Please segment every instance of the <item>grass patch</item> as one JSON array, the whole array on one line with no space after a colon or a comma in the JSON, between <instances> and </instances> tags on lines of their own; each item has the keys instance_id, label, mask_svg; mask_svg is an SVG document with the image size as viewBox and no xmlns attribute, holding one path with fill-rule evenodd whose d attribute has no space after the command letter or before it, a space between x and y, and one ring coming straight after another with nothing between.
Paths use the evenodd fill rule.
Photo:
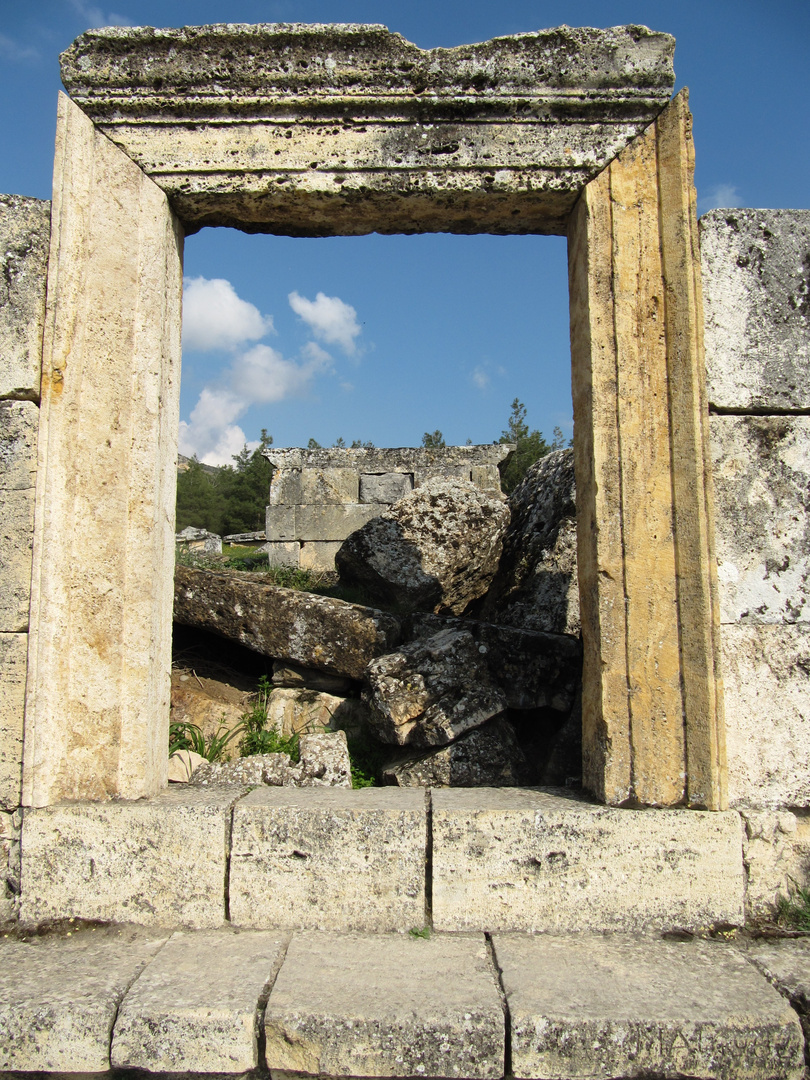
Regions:
<instances>
[{"instance_id":1,"label":"grass patch","mask_svg":"<svg viewBox=\"0 0 810 1080\"><path fill-rule=\"evenodd\" d=\"M225 751L233 739L240 733L241 728L239 724L228 730L222 722L216 732L206 737L199 726L189 722L179 721L170 723L169 740L169 756L180 750L188 750L198 754L210 762L229 760L225 755Z\"/></svg>"},{"instance_id":2,"label":"grass patch","mask_svg":"<svg viewBox=\"0 0 810 1080\"><path fill-rule=\"evenodd\" d=\"M777 924L783 929L810 932L810 887L797 886L794 882L791 896L779 896L777 911Z\"/></svg>"}]
</instances>

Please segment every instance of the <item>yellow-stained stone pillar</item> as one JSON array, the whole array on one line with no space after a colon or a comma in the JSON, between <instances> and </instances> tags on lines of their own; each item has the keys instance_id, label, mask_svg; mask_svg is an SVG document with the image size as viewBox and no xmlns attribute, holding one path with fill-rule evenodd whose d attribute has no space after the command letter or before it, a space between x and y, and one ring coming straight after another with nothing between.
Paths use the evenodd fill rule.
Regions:
<instances>
[{"instance_id":1,"label":"yellow-stained stone pillar","mask_svg":"<svg viewBox=\"0 0 810 1080\"><path fill-rule=\"evenodd\" d=\"M724 727L718 666L716 568L713 555L711 478L708 463L702 307L693 180L694 158L687 95L682 91L644 134L633 141L582 193L569 223L569 261L579 560L584 653L583 724L583 770L585 786L607 804L679 805L720 809L726 805Z\"/></svg>"},{"instance_id":2,"label":"yellow-stained stone pillar","mask_svg":"<svg viewBox=\"0 0 810 1080\"><path fill-rule=\"evenodd\" d=\"M156 794L166 783L170 661L175 480L179 391L183 233L162 191L63 94L59 101L44 346L23 782L23 804L40 807L65 799L137 798Z\"/></svg>"}]
</instances>

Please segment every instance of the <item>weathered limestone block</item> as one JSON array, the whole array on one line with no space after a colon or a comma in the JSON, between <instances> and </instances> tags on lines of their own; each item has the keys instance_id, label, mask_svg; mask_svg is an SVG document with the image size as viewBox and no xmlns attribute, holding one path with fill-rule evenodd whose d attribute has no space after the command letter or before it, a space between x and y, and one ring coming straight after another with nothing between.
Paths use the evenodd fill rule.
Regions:
<instances>
[{"instance_id":1,"label":"weathered limestone block","mask_svg":"<svg viewBox=\"0 0 810 1080\"><path fill-rule=\"evenodd\" d=\"M376 932L401 931L424 924L425 912L426 810L424 792L389 788L297 790L282 788L264 788L255 790L237 804L234 811L230 871L230 915L235 925L267 928L360 930Z\"/></svg>"},{"instance_id":2,"label":"weathered limestone block","mask_svg":"<svg viewBox=\"0 0 810 1080\"><path fill-rule=\"evenodd\" d=\"M519 787L526 771L526 761L511 724L504 717L497 717L491 721L473 730L446 746L416 755L397 758L382 769L385 783L403 787Z\"/></svg>"},{"instance_id":3,"label":"weathered limestone block","mask_svg":"<svg viewBox=\"0 0 810 1080\"><path fill-rule=\"evenodd\" d=\"M234 728L250 705L251 694L212 679L192 677L185 671L175 669L172 673L171 708L170 718L172 722L184 722L198 725L206 736Z\"/></svg>"},{"instance_id":4,"label":"weathered limestone block","mask_svg":"<svg viewBox=\"0 0 810 1080\"><path fill-rule=\"evenodd\" d=\"M163 192L63 94L58 108L51 246L44 339L36 523L23 796L26 805L43 806L66 799L139 798L157 794L166 784L171 655L171 617L180 359L183 232Z\"/></svg>"},{"instance_id":5,"label":"weathered limestone block","mask_svg":"<svg viewBox=\"0 0 810 1080\"><path fill-rule=\"evenodd\" d=\"M150 800L97 803L67 803L26 811L23 826L22 921L35 923L48 919L75 917L83 919L137 923L150 926L214 927L223 923L227 843L232 805L243 790L206 790L183 785Z\"/></svg>"},{"instance_id":6,"label":"weathered limestone block","mask_svg":"<svg viewBox=\"0 0 810 1080\"><path fill-rule=\"evenodd\" d=\"M486 464L484 465L472 465L470 471L470 478L472 483L480 489L500 496L502 494L500 478L500 472L496 464ZM514 444L505 444L510 448Z\"/></svg>"},{"instance_id":7,"label":"weathered limestone block","mask_svg":"<svg viewBox=\"0 0 810 1080\"><path fill-rule=\"evenodd\" d=\"M272 671L272 683L274 687L315 691L331 695L344 696L352 689L353 683L350 679L283 661L274 661Z\"/></svg>"},{"instance_id":8,"label":"weathered limestone block","mask_svg":"<svg viewBox=\"0 0 810 1080\"><path fill-rule=\"evenodd\" d=\"M511 521L504 537L504 547L497 573L483 601L479 614L484 621L528 630L572 634L580 633L577 552L575 487L573 450L562 450L548 455L532 465L521 483L509 498Z\"/></svg>"},{"instance_id":9,"label":"weathered limestone block","mask_svg":"<svg viewBox=\"0 0 810 1080\"><path fill-rule=\"evenodd\" d=\"M274 566L298 568L299 564L301 544L297 541L287 542L279 542L270 540L263 546L262 550L267 552L269 564Z\"/></svg>"},{"instance_id":10,"label":"weathered limestone block","mask_svg":"<svg viewBox=\"0 0 810 1080\"><path fill-rule=\"evenodd\" d=\"M238 1073L259 1067L258 1032L261 999L265 997L284 957L286 937L261 931L241 931L222 929L191 934L176 931L126 994L116 1018L111 1050L112 1068L138 1068L157 1073Z\"/></svg>"},{"instance_id":11,"label":"weathered limestone block","mask_svg":"<svg viewBox=\"0 0 810 1080\"><path fill-rule=\"evenodd\" d=\"M241 221L264 231L303 235L415 231L561 233L577 192L654 119L671 95L673 38L634 25L603 30L562 27L449 49L422 50L379 25L287 25L193 27L182 29L111 28L86 32L62 55L62 78L72 97L170 196L183 220L197 227ZM443 198L437 200L428 174L441 170ZM236 115L240 124L217 124L219 117Z\"/></svg>"},{"instance_id":12,"label":"weathered limestone block","mask_svg":"<svg viewBox=\"0 0 810 1080\"><path fill-rule=\"evenodd\" d=\"M411 474L395 472L380 474L361 474L359 480L359 498L362 503L393 504L406 495L414 487L414 480Z\"/></svg>"},{"instance_id":13,"label":"weathered limestone block","mask_svg":"<svg viewBox=\"0 0 810 1080\"><path fill-rule=\"evenodd\" d=\"M484 939L433 936L426 940L404 935L323 934L305 933L294 934L283 966L272 989L265 1014L267 1064L273 1075L286 1072L331 1077L439 1077L498 1078L504 1073L504 1015Z\"/></svg>"},{"instance_id":14,"label":"weathered limestone block","mask_svg":"<svg viewBox=\"0 0 810 1080\"><path fill-rule=\"evenodd\" d=\"M726 705L729 772L729 797L731 805L759 807L810 807L810 626L803 623L794 625L726 625L722 627L724 689Z\"/></svg>"},{"instance_id":15,"label":"weathered limestone block","mask_svg":"<svg viewBox=\"0 0 810 1080\"><path fill-rule=\"evenodd\" d=\"M12 810L20 805L21 797L25 692L27 667L28 634L0 633L0 680L3 690L0 700L0 809Z\"/></svg>"},{"instance_id":16,"label":"weathered limestone block","mask_svg":"<svg viewBox=\"0 0 810 1080\"><path fill-rule=\"evenodd\" d=\"M0 938L0 1070L36 1073L107 1073L110 1065L110 1039L119 1004L133 981L161 947L166 936L129 926L102 928L75 933L70 937L35 937L25 942Z\"/></svg>"},{"instance_id":17,"label":"weathered limestone block","mask_svg":"<svg viewBox=\"0 0 810 1080\"><path fill-rule=\"evenodd\" d=\"M810 407L810 385L806 376L810 362L810 210L717 209L700 219L700 239L704 301L706 359L709 400L714 407L766 413Z\"/></svg>"},{"instance_id":18,"label":"weathered limestone block","mask_svg":"<svg viewBox=\"0 0 810 1080\"><path fill-rule=\"evenodd\" d=\"M195 787L211 787L225 785L234 785L241 788L255 787L264 784L275 786L292 785L295 768L288 754L281 752L276 753L251 755L224 762L203 763L195 771L189 783Z\"/></svg>"},{"instance_id":19,"label":"weathered limestone block","mask_svg":"<svg viewBox=\"0 0 810 1080\"><path fill-rule=\"evenodd\" d=\"M327 597L266 584L257 575L203 571L177 566L175 570L175 620L186 625L195 625L240 642L258 653L356 679L362 678L368 661L395 648L401 637L401 620L394 615Z\"/></svg>"},{"instance_id":20,"label":"weathered limestone block","mask_svg":"<svg viewBox=\"0 0 810 1080\"><path fill-rule=\"evenodd\" d=\"M286 736L295 733L314 733L341 730L352 730L361 727L366 718L367 710L361 701L312 690L297 688L277 688L271 692L268 702L268 726L274 728Z\"/></svg>"},{"instance_id":21,"label":"weathered limestone block","mask_svg":"<svg viewBox=\"0 0 810 1080\"><path fill-rule=\"evenodd\" d=\"M27 197L12 195L0 195L0 397L39 401L47 268L50 239L50 203Z\"/></svg>"},{"instance_id":22,"label":"weathered limestone block","mask_svg":"<svg viewBox=\"0 0 810 1080\"><path fill-rule=\"evenodd\" d=\"M4 587L0 591L0 632L27 632L29 624L34 505L37 464L37 434L39 422L39 409L32 401L0 401L0 579Z\"/></svg>"},{"instance_id":23,"label":"weathered limestone block","mask_svg":"<svg viewBox=\"0 0 810 1080\"><path fill-rule=\"evenodd\" d=\"M222 537L206 530L189 526L176 535L175 539L176 545L188 551L216 555L222 554Z\"/></svg>"},{"instance_id":24,"label":"weathered limestone block","mask_svg":"<svg viewBox=\"0 0 810 1080\"><path fill-rule=\"evenodd\" d=\"M492 939L511 1015L511 1056L514 1075L519 1078L560 1077L572 1080L594 1077L687 1076L718 1080L799 1080L803 1075L803 1039L798 1019L787 1001L737 952L717 942L674 943L645 938L579 936L531 937L498 934Z\"/></svg>"},{"instance_id":25,"label":"weathered limestone block","mask_svg":"<svg viewBox=\"0 0 810 1080\"><path fill-rule=\"evenodd\" d=\"M790 898L798 887L806 888L810 883L810 818L785 811L769 811L741 810L745 830L744 859L747 873L746 906L747 917L755 919L764 917L771 919L776 915L780 898Z\"/></svg>"},{"instance_id":26,"label":"weathered limestone block","mask_svg":"<svg viewBox=\"0 0 810 1080\"><path fill-rule=\"evenodd\" d=\"M443 745L505 710L506 696L493 680L472 635L464 629L448 628L426 639L403 646L396 652L375 659L367 667L363 698L369 707L369 724L377 737L386 742L426 747Z\"/></svg>"},{"instance_id":27,"label":"weathered limestone block","mask_svg":"<svg viewBox=\"0 0 810 1080\"><path fill-rule=\"evenodd\" d=\"M773 941L751 941L746 952L747 957L790 1002L799 1017L805 1038L805 1045L810 1044L810 952L807 939Z\"/></svg>"},{"instance_id":28,"label":"weathered limestone block","mask_svg":"<svg viewBox=\"0 0 810 1080\"><path fill-rule=\"evenodd\" d=\"M185 783L189 781L195 772L207 760L203 756L196 752L186 749L180 749L170 755L168 766L168 783Z\"/></svg>"},{"instance_id":29,"label":"weathered limestone block","mask_svg":"<svg viewBox=\"0 0 810 1080\"><path fill-rule=\"evenodd\" d=\"M509 511L502 501L478 490L470 482L432 479L411 492L347 539L334 559L342 580L361 587L382 602L391 602L410 610L436 610L459 614L486 591L496 571L502 548L502 539L509 520Z\"/></svg>"},{"instance_id":30,"label":"weathered limestone block","mask_svg":"<svg viewBox=\"0 0 810 1080\"><path fill-rule=\"evenodd\" d=\"M329 505L359 502L359 476L353 468L334 467L322 469L302 469L301 474L301 497L298 501L304 504Z\"/></svg>"},{"instance_id":31,"label":"weathered limestone block","mask_svg":"<svg viewBox=\"0 0 810 1080\"><path fill-rule=\"evenodd\" d=\"M341 541L387 509L385 504L377 504L346 503L338 505L304 504L295 507L295 538L302 541L337 542Z\"/></svg>"},{"instance_id":32,"label":"weathered limestone block","mask_svg":"<svg viewBox=\"0 0 810 1080\"><path fill-rule=\"evenodd\" d=\"M298 566L302 569L316 572L335 571L335 557L343 540L322 542L314 541L302 541L300 545Z\"/></svg>"},{"instance_id":33,"label":"weathered limestone block","mask_svg":"<svg viewBox=\"0 0 810 1080\"><path fill-rule=\"evenodd\" d=\"M295 518L295 508L291 505L281 505L271 504L266 507L266 525L265 529L268 542L268 551L270 546L282 543L286 544L297 542Z\"/></svg>"},{"instance_id":34,"label":"weathered limestone block","mask_svg":"<svg viewBox=\"0 0 810 1080\"><path fill-rule=\"evenodd\" d=\"M439 789L432 793L433 921L438 931L499 930L546 932L696 928L719 923L742 924L744 889L741 824L736 812L702 814L684 810L629 811L598 806L563 793L524 789Z\"/></svg>"},{"instance_id":35,"label":"weathered limestone block","mask_svg":"<svg viewBox=\"0 0 810 1080\"><path fill-rule=\"evenodd\" d=\"M345 732L341 731L303 734L300 739L300 760L295 772L295 786L332 787L352 788L351 765Z\"/></svg>"},{"instance_id":36,"label":"weathered limestone block","mask_svg":"<svg viewBox=\"0 0 810 1080\"><path fill-rule=\"evenodd\" d=\"M374 447L305 449L269 447L262 452L275 467L274 482L289 476L289 483L294 484L293 472L306 470L352 469L359 475L396 473L411 476L418 470L433 476L441 475L446 469L461 468L469 472L476 467L491 467L495 469L514 452L514 443L455 446L436 448L415 447L386 448ZM300 489L292 487L290 505L302 501L296 494Z\"/></svg>"},{"instance_id":37,"label":"weathered limestone block","mask_svg":"<svg viewBox=\"0 0 810 1080\"><path fill-rule=\"evenodd\" d=\"M716 541L722 622L780 623L810 622L810 433L810 416L759 416L713 415L710 420L716 508Z\"/></svg>"},{"instance_id":38,"label":"weathered limestone block","mask_svg":"<svg viewBox=\"0 0 810 1080\"><path fill-rule=\"evenodd\" d=\"M566 713L571 709L581 686L582 664L582 648L580 642L572 636L520 630L464 618L463 629L472 635L477 645L479 657L485 661L492 679L503 689L508 707L518 709L552 708L556 711ZM452 618L422 613L416 613L408 618L406 638L421 641L445 629L459 629L459 621Z\"/></svg>"}]
</instances>

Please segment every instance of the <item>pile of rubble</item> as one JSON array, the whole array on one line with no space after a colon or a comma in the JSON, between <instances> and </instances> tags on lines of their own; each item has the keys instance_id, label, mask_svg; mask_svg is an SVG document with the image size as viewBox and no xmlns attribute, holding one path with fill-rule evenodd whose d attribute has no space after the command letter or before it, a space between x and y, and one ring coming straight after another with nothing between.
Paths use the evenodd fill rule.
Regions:
<instances>
[{"instance_id":1,"label":"pile of rubble","mask_svg":"<svg viewBox=\"0 0 810 1080\"><path fill-rule=\"evenodd\" d=\"M516 786L524 784L562 784L579 775L581 653L576 572L575 501L572 451L555 452L534 465L509 501L463 480L429 479L350 536L335 557L342 585L363 591L365 605L268 584L263 575L176 567L175 621L229 638L273 660L272 690L268 702L268 724L282 734L303 733L300 765L253 762L250 782L277 784L329 783L351 785L345 736L373 744L384 782L406 786ZM247 766L239 762L224 766L204 766L194 774L194 783L214 783Z\"/></svg>"}]
</instances>

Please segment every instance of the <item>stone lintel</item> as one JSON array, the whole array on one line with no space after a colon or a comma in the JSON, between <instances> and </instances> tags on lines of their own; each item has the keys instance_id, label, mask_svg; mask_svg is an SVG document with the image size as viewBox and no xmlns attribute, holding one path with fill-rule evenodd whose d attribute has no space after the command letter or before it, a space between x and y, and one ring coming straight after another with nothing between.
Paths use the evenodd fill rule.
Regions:
<instances>
[{"instance_id":1,"label":"stone lintel","mask_svg":"<svg viewBox=\"0 0 810 1080\"><path fill-rule=\"evenodd\" d=\"M565 231L565 220L578 191L657 115L672 94L674 39L636 25L603 30L562 27L448 49L422 50L381 25L292 24L190 26L182 29L110 28L84 33L62 56L62 76L70 94L105 132L165 190L188 229L217 224L295 235L430 231L524 233ZM433 191L440 178L444 198L438 206Z\"/></svg>"},{"instance_id":2,"label":"stone lintel","mask_svg":"<svg viewBox=\"0 0 810 1080\"><path fill-rule=\"evenodd\" d=\"M339 448L322 448L314 449L269 447L262 452L278 471L299 470L353 469L359 474L380 474L399 473L412 474L417 470L431 470L434 474L441 472L442 468L459 466L470 469L477 466L498 465L506 460L515 449L515 445L510 443L489 444L435 448L415 447L386 448L382 447ZM304 501L296 497L293 502Z\"/></svg>"}]
</instances>

